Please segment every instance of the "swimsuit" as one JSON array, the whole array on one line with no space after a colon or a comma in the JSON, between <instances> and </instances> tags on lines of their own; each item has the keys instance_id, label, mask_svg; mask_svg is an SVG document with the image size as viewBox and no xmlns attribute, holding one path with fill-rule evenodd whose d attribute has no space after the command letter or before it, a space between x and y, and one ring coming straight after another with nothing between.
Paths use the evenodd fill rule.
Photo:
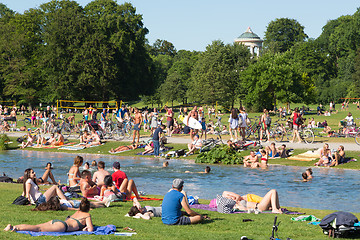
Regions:
<instances>
[{"instance_id":1,"label":"swimsuit","mask_svg":"<svg viewBox=\"0 0 360 240\"><path fill-rule=\"evenodd\" d=\"M68 226L66 222L61 220L55 219L53 221L52 219L52 224L57 223L55 222L60 222L64 224L65 228L65 231L63 232L67 232L68 228Z\"/></svg>"},{"instance_id":2,"label":"swimsuit","mask_svg":"<svg viewBox=\"0 0 360 240\"><path fill-rule=\"evenodd\" d=\"M261 161L266 161L267 163L268 159L267 158L263 158L262 156Z\"/></svg>"},{"instance_id":3,"label":"swimsuit","mask_svg":"<svg viewBox=\"0 0 360 240\"><path fill-rule=\"evenodd\" d=\"M78 231L82 231L86 226L86 225L81 224L79 220L71 217L68 217L68 219L72 219L76 221L78 223L78 227L79 227ZM87 217L83 218L80 219L86 219Z\"/></svg>"}]
</instances>

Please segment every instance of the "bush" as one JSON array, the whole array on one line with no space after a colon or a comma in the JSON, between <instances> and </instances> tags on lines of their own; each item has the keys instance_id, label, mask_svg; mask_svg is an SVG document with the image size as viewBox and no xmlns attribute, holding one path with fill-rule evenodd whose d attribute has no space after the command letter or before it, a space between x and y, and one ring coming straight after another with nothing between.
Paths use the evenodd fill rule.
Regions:
<instances>
[{"instance_id":1,"label":"bush","mask_svg":"<svg viewBox=\"0 0 360 240\"><path fill-rule=\"evenodd\" d=\"M1 134L0 137L0 151L7 150L8 148L8 142L10 141L9 137L5 134Z\"/></svg>"},{"instance_id":2,"label":"bush","mask_svg":"<svg viewBox=\"0 0 360 240\"><path fill-rule=\"evenodd\" d=\"M219 163L226 164L242 164L243 162L243 158L240 153L231 148L227 145L223 144L225 145L219 145L215 147L211 150L207 152L200 153L196 158L195 162L198 163L210 163L215 164Z\"/></svg>"}]
</instances>

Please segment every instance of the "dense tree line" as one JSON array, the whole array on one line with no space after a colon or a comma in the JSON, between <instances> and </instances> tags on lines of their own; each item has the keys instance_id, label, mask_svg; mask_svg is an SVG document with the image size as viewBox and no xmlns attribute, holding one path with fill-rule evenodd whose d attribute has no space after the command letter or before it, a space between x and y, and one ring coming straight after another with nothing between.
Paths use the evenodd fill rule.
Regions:
<instances>
[{"instance_id":1,"label":"dense tree line","mask_svg":"<svg viewBox=\"0 0 360 240\"><path fill-rule=\"evenodd\" d=\"M267 27L262 56L254 59L246 47L236 44L225 44L220 41L214 41L202 52L177 50L171 42L159 39L151 45L147 42L146 35L149 31L144 25L142 17L130 3L119 4L112 0L95 0L83 8L73 0L53 0L35 9L29 9L22 14L16 13L0 3L0 90L0 99L12 99L25 103L52 102L57 99L86 100L142 100L149 104L171 104L175 101L184 103L197 102L204 104L213 104L218 103L229 108L236 103L242 102L250 109L258 111L264 108L273 109L278 103L327 103L331 101L339 102L341 97L360 97L360 9L353 14L329 21L323 28L322 34L316 39L311 39L304 31L304 27L295 19L282 18L271 21Z\"/></svg>"}]
</instances>

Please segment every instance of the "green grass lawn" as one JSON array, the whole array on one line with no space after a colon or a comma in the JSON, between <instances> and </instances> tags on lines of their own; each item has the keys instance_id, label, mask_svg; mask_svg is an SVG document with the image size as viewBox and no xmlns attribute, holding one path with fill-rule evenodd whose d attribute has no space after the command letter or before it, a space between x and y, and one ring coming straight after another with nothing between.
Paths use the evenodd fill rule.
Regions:
<instances>
[{"instance_id":1,"label":"green grass lawn","mask_svg":"<svg viewBox=\"0 0 360 240\"><path fill-rule=\"evenodd\" d=\"M274 214L223 214L207 211L197 211L203 214L208 214L211 220L207 220L200 224L188 226L168 226L161 223L161 218L154 218L148 221L140 219L129 218L124 216L133 204L130 201L123 203L112 203L109 208L104 208L91 210L93 222L96 226L111 224L115 225L120 232L124 232L123 227L129 227L136 230L137 234L131 237L135 239L240 239L241 236L246 236L251 239L268 239L271 235L272 227L274 219ZM44 212L32 212L33 206L17 206L11 204L14 199L22 193L22 184L16 184L0 183L1 194L0 197L0 227L3 228L8 224L37 224L56 219L64 219L73 213L72 211ZM278 215L278 221L282 221L279 227L278 235L280 239L285 239L288 237L292 239L328 239L328 237L322 234L321 227L310 225L305 222L294 222L289 219L295 215ZM316 210L308 209L292 208L290 209L314 215L319 218L321 218L334 211L326 210ZM32 237L16 233L6 232L0 231L0 239L33 239ZM112 239L116 236L77 236L76 239ZM145 201L141 205L160 206L161 201ZM73 239L75 236L63 236L62 239ZM255 220L252 222L243 222L242 219L250 219ZM205 200L200 200L200 203L207 204L210 202ZM53 239L59 237L45 237L40 239ZM360 214L354 214L359 218Z\"/></svg>"}]
</instances>

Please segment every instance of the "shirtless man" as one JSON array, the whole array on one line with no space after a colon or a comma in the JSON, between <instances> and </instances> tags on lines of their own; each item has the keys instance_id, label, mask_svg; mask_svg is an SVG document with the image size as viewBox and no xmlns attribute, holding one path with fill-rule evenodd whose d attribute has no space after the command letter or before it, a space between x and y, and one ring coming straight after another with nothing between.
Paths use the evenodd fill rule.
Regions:
<instances>
[{"instance_id":1,"label":"shirtless man","mask_svg":"<svg viewBox=\"0 0 360 240\"><path fill-rule=\"evenodd\" d=\"M193 106L195 107L189 112L187 122L186 126L187 125L188 127L190 117L191 117L197 120L200 119L197 117L199 117L198 115L197 106ZM190 135L192 142L194 137L194 136L198 134L198 129L193 130L195 129L190 128Z\"/></svg>"},{"instance_id":2,"label":"shirtless man","mask_svg":"<svg viewBox=\"0 0 360 240\"><path fill-rule=\"evenodd\" d=\"M44 144L45 146L49 145L52 145L56 140L54 133L51 133L51 135L49 139L48 140L44 137L42 137L38 138L37 142L37 146L41 146L41 148Z\"/></svg>"},{"instance_id":3,"label":"shirtless man","mask_svg":"<svg viewBox=\"0 0 360 240\"><path fill-rule=\"evenodd\" d=\"M91 172L87 170L83 170L81 174L80 187L80 189L84 197L89 198L90 196L90 198L100 194L100 191L96 183L94 183L91 179Z\"/></svg>"},{"instance_id":4,"label":"shirtless man","mask_svg":"<svg viewBox=\"0 0 360 240\"><path fill-rule=\"evenodd\" d=\"M142 117L142 115L136 107L135 109L134 124L133 139L132 144L136 143L135 142L136 134L137 136L137 140L136 144L140 143L139 142L141 126L142 120L143 122Z\"/></svg>"},{"instance_id":5,"label":"shirtless man","mask_svg":"<svg viewBox=\"0 0 360 240\"><path fill-rule=\"evenodd\" d=\"M59 146L64 145L64 136L62 135L60 129L58 132L57 130L57 135L56 140L57 141L53 142L52 146Z\"/></svg>"},{"instance_id":6,"label":"shirtless man","mask_svg":"<svg viewBox=\"0 0 360 240\"><path fill-rule=\"evenodd\" d=\"M174 118L174 114L172 108L168 108L167 106L164 107L166 111L165 117L167 117L167 124L166 122L167 133L168 137L171 137L171 133L173 128L174 123L173 116Z\"/></svg>"},{"instance_id":7,"label":"shirtless man","mask_svg":"<svg viewBox=\"0 0 360 240\"><path fill-rule=\"evenodd\" d=\"M249 167L254 168L258 167L259 163L259 161L258 157L255 153L254 151L250 151L250 155L246 156L243 161L244 163L244 167Z\"/></svg>"},{"instance_id":8,"label":"shirtless man","mask_svg":"<svg viewBox=\"0 0 360 240\"><path fill-rule=\"evenodd\" d=\"M99 161L97 167L98 167L98 171L95 172L93 176L92 181L96 183L100 189L104 184L104 180L105 176L110 175L110 173L108 171L104 170L105 166L105 163L103 161Z\"/></svg>"}]
</instances>

